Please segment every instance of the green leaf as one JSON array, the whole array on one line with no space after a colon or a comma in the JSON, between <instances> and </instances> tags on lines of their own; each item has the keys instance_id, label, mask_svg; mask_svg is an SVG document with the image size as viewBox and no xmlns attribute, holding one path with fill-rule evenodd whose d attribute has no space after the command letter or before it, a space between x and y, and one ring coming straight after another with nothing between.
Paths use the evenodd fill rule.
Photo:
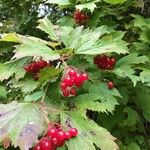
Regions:
<instances>
[{"instance_id":1,"label":"green leaf","mask_svg":"<svg viewBox=\"0 0 150 150\"><path fill-rule=\"evenodd\" d=\"M138 107L142 109L144 117L149 121L150 121L150 102L149 98L150 99L149 95L150 91L149 87L143 86L145 85L139 84L137 89L134 90L139 91L141 92L137 92L136 96L134 97L134 101L137 105Z\"/></svg>"},{"instance_id":2,"label":"green leaf","mask_svg":"<svg viewBox=\"0 0 150 150\"><path fill-rule=\"evenodd\" d=\"M138 15L136 15L132 14L131 16L135 18L134 21L134 25L141 28L142 29L145 27L150 28L150 20L148 17L147 19L142 16Z\"/></svg>"},{"instance_id":3,"label":"green leaf","mask_svg":"<svg viewBox=\"0 0 150 150\"><path fill-rule=\"evenodd\" d=\"M20 80L19 79L24 77L25 73L24 69L23 68L25 64L29 59L30 58L25 57L27 58L24 58L16 60L12 60L3 64L0 64L0 81L2 81L9 78L10 77L14 74L15 74L15 76L16 80Z\"/></svg>"},{"instance_id":4,"label":"green leaf","mask_svg":"<svg viewBox=\"0 0 150 150\"><path fill-rule=\"evenodd\" d=\"M30 94L25 96L24 101L28 102L35 101L39 100L44 94L44 92L42 91L36 91Z\"/></svg>"},{"instance_id":5,"label":"green leaf","mask_svg":"<svg viewBox=\"0 0 150 150\"><path fill-rule=\"evenodd\" d=\"M92 13L96 7L97 7L95 3L99 1L100 0L93 0L95 1L90 1L82 4L76 5L76 9L82 10L83 9L89 9Z\"/></svg>"},{"instance_id":6,"label":"green leaf","mask_svg":"<svg viewBox=\"0 0 150 150\"><path fill-rule=\"evenodd\" d=\"M93 121L81 116L80 114L76 112L72 112L72 113L61 114L61 120L62 124L68 128L73 127L77 128L79 133L77 137L65 143L67 144L68 149L75 150L85 150L86 147L86 150L94 150L96 149L94 145L92 144L94 144L102 150L117 150L118 148L118 147L114 141L115 139L107 130L99 126Z\"/></svg>"},{"instance_id":7,"label":"green leaf","mask_svg":"<svg viewBox=\"0 0 150 150\"><path fill-rule=\"evenodd\" d=\"M119 32L113 33L112 35L106 36L101 39L98 38L104 34L104 32L98 28L94 30L84 29L83 31L83 27L78 27L74 29L70 27L62 27L61 39L67 48L71 48L75 50L75 54L80 54L93 55L105 53L114 52L119 53L117 54L123 53L127 53L128 51L127 44L126 42L121 40L120 37L122 38L124 34L125 33ZM105 32L106 33L107 33L106 29Z\"/></svg>"},{"instance_id":8,"label":"green leaf","mask_svg":"<svg viewBox=\"0 0 150 150\"><path fill-rule=\"evenodd\" d=\"M30 37L31 38L26 38L22 39L22 44L15 47L17 48L14 50L15 54L13 57L14 58L20 58L28 56L33 56L35 58L41 57L45 60L47 61L52 60L56 60L60 58L59 54L55 52L44 43L42 42L44 41L40 41L42 40L38 38L34 38Z\"/></svg>"},{"instance_id":9,"label":"green leaf","mask_svg":"<svg viewBox=\"0 0 150 150\"><path fill-rule=\"evenodd\" d=\"M114 110L116 105L118 105L118 103L115 97L122 97L116 89L108 90L106 84L100 84L94 85L89 88L89 94L84 94L80 95L73 99L75 103L78 110L82 111L84 117L85 115L86 117L86 110L88 109L93 111L104 112L111 112L111 114Z\"/></svg>"},{"instance_id":10,"label":"green leaf","mask_svg":"<svg viewBox=\"0 0 150 150\"><path fill-rule=\"evenodd\" d=\"M134 83L134 87L139 80L140 82L140 78L139 77L134 75L135 73L134 69L132 67L133 64L139 64L148 62L150 60L145 56L138 56L138 53L132 53L124 57L117 61L115 68L113 71L114 73L120 77L124 78L129 77L132 81Z\"/></svg>"},{"instance_id":11,"label":"green leaf","mask_svg":"<svg viewBox=\"0 0 150 150\"><path fill-rule=\"evenodd\" d=\"M132 143L127 146L127 150L141 150L141 149L136 143Z\"/></svg>"},{"instance_id":12,"label":"green leaf","mask_svg":"<svg viewBox=\"0 0 150 150\"><path fill-rule=\"evenodd\" d=\"M36 27L48 34L48 37L53 40L56 40L56 42L59 38L57 34L56 33L55 27L47 17L46 17L42 19L41 19L37 22L40 24Z\"/></svg>"},{"instance_id":13,"label":"green leaf","mask_svg":"<svg viewBox=\"0 0 150 150\"><path fill-rule=\"evenodd\" d=\"M129 107L125 107L124 112L125 113L127 114L127 118L124 120L123 121L121 124L124 126L135 126L137 122L140 122L140 119L138 113L136 111Z\"/></svg>"},{"instance_id":14,"label":"green leaf","mask_svg":"<svg viewBox=\"0 0 150 150\"><path fill-rule=\"evenodd\" d=\"M21 35L19 35L15 33L7 33L9 34L4 34L2 35L2 39L0 39L0 43L2 41L8 42L11 42L20 43L20 41Z\"/></svg>"},{"instance_id":15,"label":"green leaf","mask_svg":"<svg viewBox=\"0 0 150 150\"><path fill-rule=\"evenodd\" d=\"M75 25L75 21L72 17L68 16L65 16L61 18L56 22L60 25L63 26L69 26L73 27Z\"/></svg>"},{"instance_id":16,"label":"green leaf","mask_svg":"<svg viewBox=\"0 0 150 150\"><path fill-rule=\"evenodd\" d=\"M38 81L36 81L32 78L34 77L27 77L22 80L18 82L14 82L14 87L22 88L21 89L24 94L30 93L36 89L39 88L41 88L49 82L52 82L56 80L61 71L60 69L56 69L56 68L51 67L49 68L43 68L45 69L41 70L40 75L40 77Z\"/></svg>"},{"instance_id":17,"label":"green leaf","mask_svg":"<svg viewBox=\"0 0 150 150\"><path fill-rule=\"evenodd\" d=\"M121 4L125 2L126 1L128 0L103 0L107 3L112 4Z\"/></svg>"},{"instance_id":18,"label":"green leaf","mask_svg":"<svg viewBox=\"0 0 150 150\"><path fill-rule=\"evenodd\" d=\"M72 4L68 1L70 0L49 0L45 2L47 3L54 4L59 4L57 5L64 6Z\"/></svg>"},{"instance_id":19,"label":"green leaf","mask_svg":"<svg viewBox=\"0 0 150 150\"><path fill-rule=\"evenodd\" d=\"M150 68L148 67L143 67L140 69L144 70L140 73L140 78L142 82L143 83L150 87Z\"/></svg>"},{"instance_id":20,"label":"green leaf","mask_svg":"<svg viewBox=\"0 0 150 150\"><path fill-rule=\"evenodd\" d=\"M0 86L0 99L3 99L1 100L5 99L4 100L7 99L7 92L5 86Z\"/></svg>"},{"instance_id":21,"label":"green leaf","mask_svg":"<svg viewBox=\"0 0 150 150\"><path fill-rule=\"evenodd\" d=\"M14 146L19 146L21 150L26 150L32 147L32 144L36 142L38 139L38 135L41 134L41 133L43 129L43 120L42 115L39 108L36 104L26 103L18 103L14 101L10 103L5 105L4 104L0 104L0 130L4 132L0 132L0 141L2 141L6 136L10 138Z\"/></svg>"}]
</instances>

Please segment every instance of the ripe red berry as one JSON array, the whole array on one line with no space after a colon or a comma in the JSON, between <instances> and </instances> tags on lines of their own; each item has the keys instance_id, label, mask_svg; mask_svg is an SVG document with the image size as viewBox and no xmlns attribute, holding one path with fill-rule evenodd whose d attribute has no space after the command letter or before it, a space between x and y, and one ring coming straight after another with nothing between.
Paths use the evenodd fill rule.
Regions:
<instances>
[{"instance_id":1,"label":"ripe red berry","mask_svg":"<svg viewBox=\"0 0 150 150\"><path fill-rule=\"evenodd\" d=\"M58 133L58 130L54 128L53 128L49 130L48 129L47 136L50 136L52 138L57 137Z\"/></svg>"},{"instance_id":2,"label":"ripe red berry","mask_svg":"<svg viewBox=\"0 0 150 150\"><path fill-rule=\"evenodd\" d=\"M70 88L70 94L74 96L76 95L76 89L72 88L71 90Z\"/></svg>"},{"instance_id":3,"label":"ripe red berry","mask_svg":"<svg viewBox=\"0 0 150 150\"><path fill-rule=\"evenodd\" d=\"M67 89L67 85L63 82L60 83L61 90L63 90L63 91Z\"/></svg>"},{"instance_id":4,"label":"ripe red berry","mask_svg":"<svg viewBox=\"0 0 150 150\"><path fill-rule=\"evenodd\" d=\"M68 90L63 91L62 93L64 97L68 97L70 94Z\"/></svg>"},{"instance_id":5,"label":"ripe red berry","mask_svg":"<svg viewBox=\"0 0 150 150\"><path fill-rule=\"evenodd\" d=\"M71 77L76 77L77 74L75 70L74 69L70 69L72 70L69 70L68 75Z\"/></svg>"},{"instance_id":6,"label":"ripe red berry","mask_svg":"<svg viewBox=\"0 0 150 150\"><path fill-rule=\"evenodd\" d=\"M59 131L57 137L57 138L60 142L65 140L65 133L63 131Z\"/></svg>"},{"instance_id":7,"label":"ripe red berry","mask_svg":"<svg viewBox=\"0 0 150 150\"><path fill-rule=\"evenodd\" d=\"M76 137L78 134L78 130L75 128L71 128L69 131L69 132L71 136L72 137Z\"/></svg>"},{"instance_id":8,"label":"ripe red berry","mask_svg":"<svg viewBox=\"0 0 150 150\"><path fill-rule=\"evenodd\" d=\"M57 137L53 138L52 137L51 142L53 146L57 146L59 142L57 138L55 138Z\"/></svg>"},{"instance_id":9,"label":"ripe red berry","mask_svg":"<svg viewBox=\"0 0 150 150\"><path fill-rule=\"evenodd\" d=\"M114 83L109 81L107 84L107 85L109 89L113 89L114 87Z\"/></svg>"},{"instance_id":10,"label":"ripe red berry","mask_svg":"<svg viewBox=\"0 0 150 150\"><path fill-rule=\"evenodd\" d=\"M51 150L52 146L50 139L47 137L43 137L45 138L41 139L40 144L42 150Z\"/></svg>"},{"instance_id":11,"label":"ripe red berry","mask_svg":"<svg viewBox=\"0 0 150 150\"><path fill-rule=\"evenodd\" d=\"M33 148L33 150L41 150L41 146L38 144L36 144Z\"/></svg>"},{"instance_id":12,"label":"ripe red berry","mask_svg":"<svg viewBox=\"0 0 150 150\"><path fill-rule=\"evenodd\" d=\"M68 75L64 80L63 82L68 86L72 86L72 81L70 77Z\"/></svg>"},{"instance_id":13,"label":"ripe red berry","mask_svg":"<svg viewBox=\"0 0 150 150\"><path fill-rule=\"evenodd\" d=\"M65 134L65 140L67 140L71 139L71 135L70 132L66 131Z\"/></svg>"},{"instance_id":14,"label":"ripe red berry","mask_svg":"<svg viewBox=\"0 0 150 150\"><path fill-rule=\"evenodd\" d=\"M60 141L57 146L60 147L62 147L65 143L65 139L64 141Z\"/></svg>"},{"instance_id":15,"label":"ripe red berry","mask_svg":"<svg viewBox=\"0 0 150 150\"><path fill-rule=\"evenodd\" d=\"M73 13L75 14L73 15L76 23L79 24L84 24L88 19L89 18L88 15L87 15L79 10L77 10Z\"/></svg>"},{"instance_id":16,"label":"ripe red berry","mask_svg":"<svg viewBox=\"0 0 150 150\"><path fill-rule=\"evenodd\" d=\"M89 77L87 73L82 73L81 76L82 81L85 81L89 79Z\"/></svg>"},{"instance_id":17,"label":"ripe red berry","mask_svg":"<svg viewBox=\"0 0 150 150\"><path fill-rule=\"evenodd\" d=\"M30 66L25 66L24 69L26 72L30 72L31 71Z\"/></svg>"}]
</instances>

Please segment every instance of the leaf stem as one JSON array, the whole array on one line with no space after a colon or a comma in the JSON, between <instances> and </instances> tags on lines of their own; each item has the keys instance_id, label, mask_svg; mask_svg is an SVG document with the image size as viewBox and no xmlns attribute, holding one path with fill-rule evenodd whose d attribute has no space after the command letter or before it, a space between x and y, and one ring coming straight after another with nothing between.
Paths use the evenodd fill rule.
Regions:
<instances>
[{"instance_id":1,"label":"leaf stem","mask_svg":"<svg viewBox=\"0 0 150 150\"><path fill-rule=\"evenodd\" d=\"M47 84L44 94L41 100L41 103L45 103L44 102L48 88L49 84Z\"/></svg>"}]
</instances>

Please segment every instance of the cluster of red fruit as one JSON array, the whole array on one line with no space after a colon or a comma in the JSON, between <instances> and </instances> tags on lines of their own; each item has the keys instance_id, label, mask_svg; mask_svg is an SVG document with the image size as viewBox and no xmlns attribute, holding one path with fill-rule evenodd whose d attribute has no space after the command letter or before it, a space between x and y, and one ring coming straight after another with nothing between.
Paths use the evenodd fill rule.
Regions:
<instances>
[{"instance_id":1,"label":"cluster of red fruit","mask_svg":"<svg viewBox=\"0 0 150 150\"><path fill-rule=\"evenodd\" d=\"M24 68L25 71L32 74L35 80L38 80L39 78L39 74L40 70L48 66L50 66L50 64L43 60L37 60L39 61L35 61L30 64L29 64L26 66Z\"/></svg>"},{"instance_id":2,"label":"cluster of red fruit","mask_svg":"<svg viewBox=\"0 0 150 150\"><path fill-rule=\"evenodd\" d=\"M85 72L78 72L75 68L71 67L68 67L68 68L66 72L61 81L60 86L62 93L62 94L64 97L75 96L76 94L76 89L81 87L84 83L84 82L88 80L89 78L88 74Z\"/></svg>"},{"instance_id":3,"label":"cluster of red fruit","mask_svg":"<svg viewBox=\"0 0 150 150\"><path fill-rule=\"evenodd\" d=\"M89 18L89 16L77 9L74 13L74 18L76 23L82 25L86 22L87 22L87 21Z\"/></svg>"},{"instance_id":4,"label":"cluster of red fruit","mask_svg":"<svg viewBox=\"0 0 150 150\"><path fill-rule=\"evenodd\" d=\"M98 56L94 57L94 65L95 63L98 67L99 68L103 70L112 70L114 67L116 62L115 58L104 55L96 55Z\"/></svg>"},{"instance_id":5,"label":"cluster of red fruit","mask_svg":"<svg viewBox=\"0 0 150 150\"><path fill-rule=\"evenodd\" d=\"M50 128L49 128L47 133L45 137L41 138L41 139L38 144L35 145L33 149L34 150L56 150L58 146L59 147L62 147L65 143L66 140L70 140L72 138L76 137L78 134L78 130L76 128L72 128L68 131L63 131L62 128L61 128L57 126L57 129L56 127Z\"/></svg>"}]
</instances>

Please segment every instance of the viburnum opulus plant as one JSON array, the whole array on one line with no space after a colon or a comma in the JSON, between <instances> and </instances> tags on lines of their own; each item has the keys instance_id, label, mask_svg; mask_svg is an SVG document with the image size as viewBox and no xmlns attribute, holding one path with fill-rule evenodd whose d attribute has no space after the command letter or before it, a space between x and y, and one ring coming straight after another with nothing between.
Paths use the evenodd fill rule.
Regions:
<instances>
[{"instance_id":1,"label":"viburnum opulus plant","mask_svg":"<svg viewBox=\"0 0 150 150\"><path fill-rule=\"evenodd\" d=\"M105 0L105 2L96 1L48 0L47 3L58 4L62 9L64 8L73 13L69 16L64 16L55 25L46 17L39 20L37 28L41 35L45 32L44 37L40 38L29 36L25 36L15 33L3 34L0 43L11 43L14 49L10 60L0 64L0 79L3 85L11 89L9 94L16 94L15 100L9 99L7 104L0 104L0 141L5 148L11 146L18 147L22 150L54 150L58 149L67 150L94 150L99 149L103 150L132 149L137 148L139 140L145 137L140 135L146 132L143 129L144 124L141 123L141 118L149 121L149 93L150 80L149 79L149 56L148 51L150 42L146 32L149 31L149 19L145 19L140 16L132 15L131 24L129 30L125 28L123 23L119 26L106 24L107 20L102 17L112 16L106 11L111 10L110 5L118 4L123 7L130 4L122 0L117 1ZM129 41L128 35L131 30L140 32L133 42ZM136 130L136 136L129 140L122 136L131 135L129 134ZM101 3L107 8L105 11L101 10ZM140 116L133 106L138 106ZM127 141L131 141L128 145L124 145ZM135 91L140 89L140 87L144 87L139 92Z\"/></svg>"}]
</instances>

